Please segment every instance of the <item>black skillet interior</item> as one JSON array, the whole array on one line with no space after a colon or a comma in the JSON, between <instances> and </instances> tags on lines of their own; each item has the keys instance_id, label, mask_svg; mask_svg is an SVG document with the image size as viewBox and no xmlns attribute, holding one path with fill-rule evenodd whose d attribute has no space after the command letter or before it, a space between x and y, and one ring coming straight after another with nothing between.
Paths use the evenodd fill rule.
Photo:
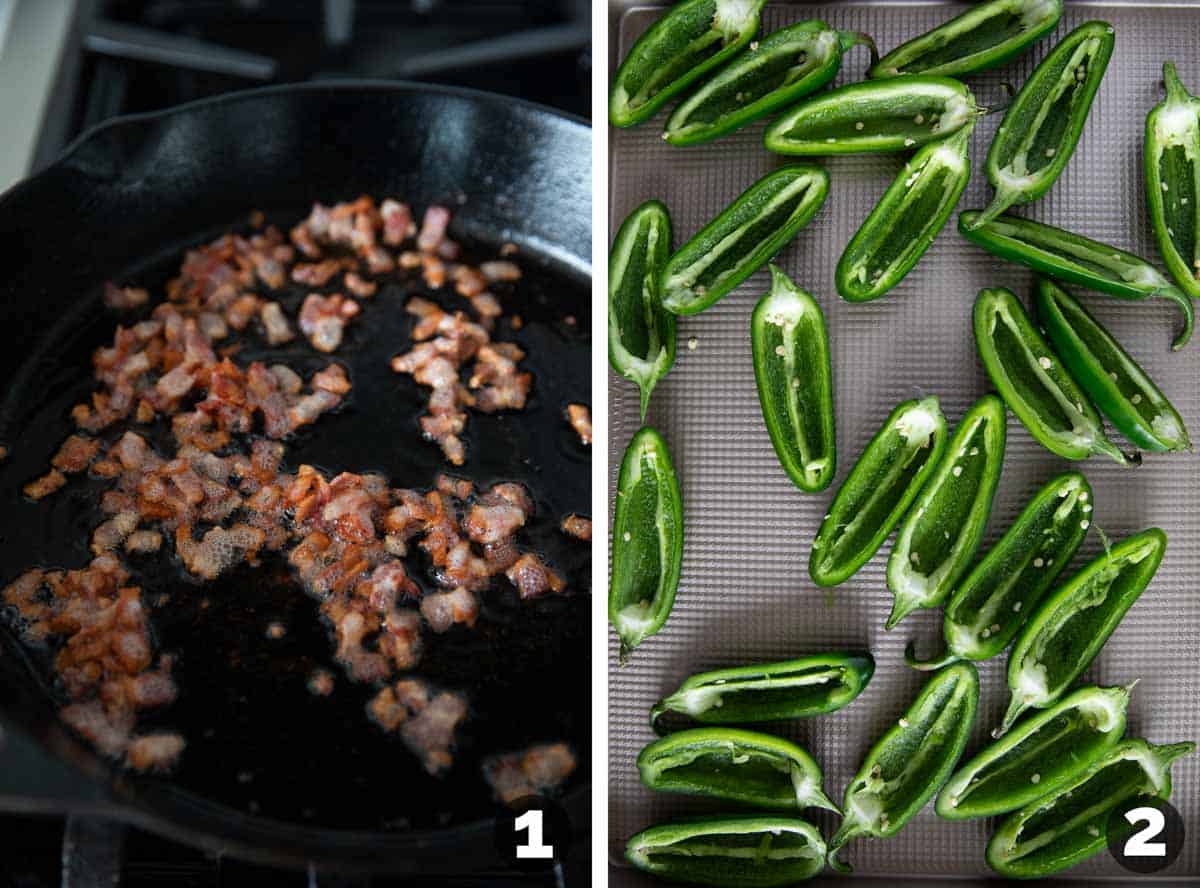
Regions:
<instances>
[{"instance_id":1,"label":"black skillet interior","mask_svg":"<svg viewBox=\"0 0 1200 888\"><path fill-rule=\"evenodd\" d=\"M0 468L0 583L33 566L85 565L99 483L80 478L38 506L21 499L20 486L40 473L69 428L68 409L91 391L90 353L110 338L115 321L99 304L99 284L108 278L156 289L177 269L182 249L242 224L251 208L290 225L316 200L328 203L364 194L401 197L418 208L444 202L456 211L451 230L477 259L493 256L500 242L517 242L525 280L499 295L507 314L523 316L519 332L503 321L497 337L521 343L535 377L535 396L521 414L470 417L467 464L458 472L479 483L520 480L534 493L538 514L522 540L565 572L574 596L521 604L507 582L483 597L479 624L431 639L419 672L439 684L467 692L472 707L452 773L444 779L429 778L402 745L367 723L363 707L373 690L349 684L331 662L331 644L311 602L289 581L285 564L268 562L203 587L188 581L167 554L130 565L146 592L170 596L152 615L160 645L180 654L180 699L153 720L184 731L190 746L170 782L108 772L85 747L64 737L50 716L53 687L33 694L24 656L0 655L0 704L43 742L108 782L118 803L137 818L186 838L266 857L357 858L415 857L458 840L481 840L493 807L478 768L482 755L542 740L567 739L582 763L570 786L586 785L589 753L588 547L559 533L557 523L568 512L590 513L588 455L562 417L567 402L590 402L588 257L590 252L589 137L587 127L509 99L423 87L337 84L255 91L110 125L86 137L53 167L0 198L0 371L9 382L0 410L0 441L12 451ZM387 284L366 306L335 358L347 366L355 387L346 405L288 444L287 469L308 462L328 471L382 471L395 486L427 487L446 464L416 430L424 392L410 379L389 372L387 358L409 347L411 324L401 306L420 286L410 281ZM303 344L263 354L305 373L325 363ZM332 667L340 682L329 699L309 695L305 679L315 666ZM273 620L288 626L283 640L267 641L264 629ZM303 292L295 289L281 300L293 311ZM44 674L44 658L35 651L29 661Z\"/></svg>"}]
</instances>

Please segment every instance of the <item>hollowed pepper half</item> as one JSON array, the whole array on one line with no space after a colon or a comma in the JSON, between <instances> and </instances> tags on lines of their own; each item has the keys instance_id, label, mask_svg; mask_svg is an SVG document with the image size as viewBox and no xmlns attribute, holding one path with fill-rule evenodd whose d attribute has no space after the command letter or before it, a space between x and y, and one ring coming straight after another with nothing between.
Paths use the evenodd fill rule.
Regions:
<instances>
[{"instance_id":1,"label":"hollowed pepper half","mask_svg":"<svg viewBox=\"0 0 1200 888\"><path fill-rule=\"evenodd\" d=\"M912 642L904 654L909 665L922 670L936 669L962 658L977 661L990 658L1004 650L1063 570L1067 567L1088 532L1093 507L1092 492L1084 475L1069 471L1052 479L1037 492L1018 518L955 589L944 609L943 630L947 650L929 661L916 660Z\"/></svg>"},{"instance_id":2,"label":"hollowed pepper half","mask_svg":"<svg viewBox=\"0 0 1200 888\"><path fill-rule=\"evenodd\" d=\"M638 644L661 629L671 613L680 576L683 540L683 513L678 481L665 441L653 428L644 425L633 437L624 454L618 479L612 532L609 618L620 640L622 664Z\"/></svg>"},{"instance_id":3,"label":"hollowed pepper half","mask_svg":"<svg viewBox=\"0 0 1200 888\"><path fill-rule=\"evenodd\" d=\"M1152 109L1147 118L1144 143L1144 176L1151 223L1163 258L1175 281L1192 297L1200 299L1200 100L1188 93L1171 62L1167 62L1162 69L1167 98Z\"/></svg>"},{"instance_id":4,"label":"hollowed pepper half","mask_svg":"<svg viewBox=\"0 0 1200 888\"><path fill-rule=\"evenodd\" d=\"M1115 41L1113 28L1106 22L1095 21L1083 24L1067 35L1041 62L1009 105L990 147L987 160L987 174L997 193L991 205L973 220L974 227L984 224L1015 204L1031 202L1045 194L1066 166L1077 145L1093 101L1105 72Z\"/></svg>"},{"instance_id":5,"label":"hollowed pepper half","mask_svg":"<svg viewBox=\"0 0 1200 888\"><path fill-rule=\"evenodd\" d=\"M1077 301L1050 280L1040 279L1035 294L1036 315L1051 343L1070 371L1100 410L1127 439L1144 449L1157 452L1189 450L1191 443L1181 415L1145 372L1100 323Z\"/></svg>"},{"instance_id":6,"label":"hollowed pepper half","mask_svg":"<svg viewBox=\"0 0 1200 888\"><path fill-rule=\"evenodd\" d=\"M1002 467L1006 440L1006 412L1003 401L994 395L985 395L967 411L949 442L940 463L901 524L887 566L887 583L894 596L894 606L885 627L889 630L915 609L938 607L970 565L984 534Z\"/></svg>"},{"instance_id":7,"label":"hollowed pepper half","mask_svg":"<svg viewBox=\"0 0 1200 888\"><path fill-rule=\"evenodd\" d=\"M777 456L789 479L802 490L812 492L823 490L831 483L836 467L835 433L830 355L824 315L812 296L799 288L776 266L771 264L772 290L758 302L751 317L751 340L755 375L764 421Z\"/></svg>"},{"instance_id":8,"label":"hollowed pepper half","mask_svg":"<svg viewBox=\"0 0 1200 888\"><path fill-rule=\"evenodd\" d=\"M761 10L766 0L684 0L675 5L637 40L616 72L609 96L609 122L616 127L628 127L646 120L668 101L707 72L724 64L752 39L758 30Z\"/></svg>"},{"instance_id":9,"label":"hollowed pepper half","mask_svg":"<svg viewBox=\"0 0 1200 888\"><path fill-rule=\"evenodd\" d=\"M680 315L697 314L721 299L761 267L808 223L823 205L828 193L829 178L823 169L809 165L791 165L774 170L753 184L725 210L698 232L669 259L663 277L663 304L667 310Z\"/></svg>"},{"instance_id":10,"label":"hollowed pepper half","mask_svg":"<svg viewBox=\"0 0 1200 888\"><path fill-rule=\"evenodd\" d=\"M1141 462L1137 454L1127 456L1105 436L1101 419L1082 388L1035 327L1020 302L1010 290L1001 288L981 290L976 300L973 321L975 339L983 365L1000 395L1037 441L1052 452L1067 459L1083 460L1095 453L1105 454L1121 464Z\"/></svg>"},{"instance_id":11,"label":"hollowed pepper half","mask_svg":"<svg viewBox=\"0 0 1200 888\"><path fill-rule=\"evenodd\" d=\"M854 46L865 45L870 48L873 59L877 57L872 39L864 34L832 29L823 22L812 19L772 32L706 81L674 110L665 125L664 138L670 144L680 146L701 144L716 139L790 104L827 84L839 72L843 55Z\"/></svg>"},{"instance_id":12,"label":"hollowed pepper half","mask_svg":"<svg viewBox=\"0 0 1200 888\"><path fill-rule=\"evenodd\" d=\"M843 801L843 821L829 844L828 863L838 872L848 872L851 868L837 859L837 851L853 838L861 836L888 837L898 832L938 791L950 775L968 740L974 720L979 698L979 678L974 666L969 663L958 663L935 674L903 715L873 746L858 772L846 789Z\"/></svg>"},{"instance_id":13,"label":"hollowed pepper half","mask_svg":"<svg viewBox=\"0 0 1200 888\"><path fill-rule=\"evenodd\" d=\"M810 576L819 586L832 586L844 582L872 557L899 521L937 466L945 446L946 424L936 396L919 400L905 401L896 407L868 445L837 493L814 539L809 566Z\"/></svg>"},{"instance_id":14,"label":"hollowed pepper half","mask_svg":"<svg viewBox=\"0 0 1200 888\"><path fill-rule=\"evenodd\" d=\"M941 817L953 820L992 816L1012 811L1056 791L1074 779L1119 742L1125 730L1127 709L1132 688L1126 687L1103 688L1091 686L1078 689L1050 708L1024 721L1004 737L989 744L952 775L937 797L936 810Z\"/></svg>"},{"instance_id":15,"label":"hollowed pepper half","mask_svg":"<svg viewBox=\"0 0 1200 888\"><path fill-rule=\"evenodd\" d=\"M1152 528L1133 535L1108 549L1060 586L1036 609L1016 640L1007 665L1007 680L1012 699L1000 727L992 735L1001 737L1025 711L1031 708L1043 709L1053 704L1090 664L1130 607L1148 586L1164 556L1168 537L1161 529Z\"/></svg>"},{"instance_id":16,"label":"hollowed pepper half","mask_svg":"<svg viewBox=\"0 0 1200 888\"><path fill-rule=\"evenodd\" d=\"M815 876L823 869L826 844L817 828L800 818L778 815L711 816L684 822L652 826L629 839L626 848L626 859L637 869L668 880L720 888L772 888L789 885Z\"/></svg>"},{"instance_id":17,"label":"hollowed pepper half","mask_svg":"<svg viewBox=\"0 0 1200 888\"><path fill-rule=\"evenodd\" d=\"M822 789L822 773L820 767L802 747L785 739L751 731L723 727L686 730L659 739L644 747L636 760L642 784L654 790L711 797L767 809L795 811L810 807L839 811Z\"/></svg>"},{"instance_id":18,"label":"hollowed pepper half","mask_svg":"<svg viewBox=\"0 0 1200 888\"><path fill-rule=\"evenodd\" d=\"M671 251L671 222L666 208L660 201L652 200L642 204L622 223L610 252L608 304L609 361L615 371L638 385L640 392L640 414L644 420L650 396L656 384L672 368L676 353L676 322L674 316L661 307L661 275Z\"/></svg>"},{"instance_id":19,"label":"hollowed pepper half","mask_svg":"<svg viewBox=\"0 0 1200 888\"><path fill-rule=\"evenodd\" d=\"M907 275L933 243L957 204L970 176L969 143L974 124L967 124L951 136L923 146L905 166L846 246L836 268L835 283L842 298L852 302L864 302L878 298L897 285Z\"/></svg>"},{"instance_id":20,"label":"hollowed pepper half","mask_svg":"<svg viewBox=\"0 0 1200 888\"><path fill-rule=\"evenodd\" d=\"M990 0L976 5L960 15L890 51L867 72L870 78L880 78L917 74L935 74L956 77L997 67L1018 55L1057 24L1062 14L1062 0Z\"/></svg>"},{"instance_id":21,"label":"hollowed pepper half","mask_svg":"<svg viewBox=\"0 0 1200 888\"><path fill-rule=\"evenodd\" d=\"M986 852L987 863L998 873L1010 878L1035 878L1050 875L1075 865L1106 847L1109 816L1114 810L1139 797L1169 799L1172 787L1169 767L1174 760L1193 751L1196 743L1186 742L1157 746L1140 739L1128 739L1114 747L1082 774L1053 793L1029 804L1002 821L989 841Z\"/></svg>"},{"instance_id":22,"label":"hollowed pepper half","mask_svg":"<svg viewBox=\"0 0 1200 888\"><path fill-rule=\"evenodd\" d=\"M959 214L959 231L969 240L1000 258L1026 266L1054 279L1083 286L1118 298L1137 301L1152 297L1166 298L1176 303L1184 315L1184 328L1171 346L1177 350L1187 344L1194 326L1194 307L1190 297L1171 283L1147 261L1133 254L1053 226L1006 214L981 225L974 225L980 211L970 210Z\"/></svg>"},{"instance_id":23,"label":"hollowed pepper half","mask_svg":"<svg viewBox=\"0 0 1200 888\"><path fill-rule=\"evenodd\" d=\"M764 141L768 150L781 154L811 156L858 153L906 151L951 135L974 121L979 113L973 96L964 84L946 77L914 76L901 79L852 83L808 99L780 117L765 130Z\"/></svg>"},{"instance_id":24,"label":"hollowed pepper half","mask_svg":"<svg viewBox=\"0 0 1200 888\"><path fill-rule=\"evenodd\" d=\"M875 665L870 653L863 651L812 655L786 661L721 669L695 674L686 679L677 690L654 705L650 715L650 727L661 734L660 717L666 713L684 715L702 724L732 724L771 722L831 713L844 707L859 695L871 679Z\"/></svg>"}]
</instances>

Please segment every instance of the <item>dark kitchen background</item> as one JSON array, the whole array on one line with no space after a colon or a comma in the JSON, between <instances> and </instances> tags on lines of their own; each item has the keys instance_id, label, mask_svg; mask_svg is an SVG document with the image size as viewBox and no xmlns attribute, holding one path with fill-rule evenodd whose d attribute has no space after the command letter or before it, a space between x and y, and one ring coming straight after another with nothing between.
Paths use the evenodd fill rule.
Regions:
<instances>
[{"instance_id":1,"label":"dark kitchen background","mask_svg":"<svg viewBox=\"0 0 1200 888\"><path fill-rule=\"evenodd\" d=\"M399 79L464 86L517 96L587 119L590 107L590 3L586 0L392 0L158 0L151 2L84 0L0 0L0 191L48 163L81 132L114 116L157 110L188 101L267 84L346 78ZM0 888L127 886L390 886L395 880L278 872L211 857L143 832L87 818L40 817L0 811ZM578 854L555 874L520 879L465 877L438 885L588 885L587 854ZM0 736L0 797L14 766ZM576 849L587 845L587 837L577 837Z\"/></svg>"}]
</instances>

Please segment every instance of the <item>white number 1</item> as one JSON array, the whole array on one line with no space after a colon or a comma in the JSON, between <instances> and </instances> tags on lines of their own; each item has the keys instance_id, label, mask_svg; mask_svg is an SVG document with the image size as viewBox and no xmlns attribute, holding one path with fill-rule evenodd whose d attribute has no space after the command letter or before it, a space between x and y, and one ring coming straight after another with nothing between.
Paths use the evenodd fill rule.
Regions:
<instances>
[{"instance_id":1,"label":"white number 1","mask_svg":"<svg viewBox=\"0 0 1200 888\"><path fill-rule=\"evenodd\" d=\"M1147 806L1132 809L1125 814L1125 818L1132 825L1145 820L1147 826L1129 838L1124 847L1124 855L1132 857L1166 857L1166 843L1158 842L1147 842L1147 840L1161 834L1165 825L1165 816L1156 808Z\"/></svg>"},{"instance_id":2,"label":"white number 1","mask_svg":"<svg viewBox=\"0 0 1200 888\"><path fill-rule=\"evenodd\" d=\"M528 843L516 845L516 855L518 859L552 859L554 854L553 846L543 844L543 811L535 809L530 809L515 820L515 832L528 831Z\"/></svg>"}]
</instances>

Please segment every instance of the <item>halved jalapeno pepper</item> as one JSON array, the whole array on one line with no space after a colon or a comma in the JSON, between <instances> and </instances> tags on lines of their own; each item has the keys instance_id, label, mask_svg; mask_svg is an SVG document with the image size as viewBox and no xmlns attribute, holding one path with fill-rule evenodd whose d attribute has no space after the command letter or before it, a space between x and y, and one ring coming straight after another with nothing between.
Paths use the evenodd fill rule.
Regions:
<instances>
[{"instance_id":1,"label":"halved jalapeno pepper","mask_svg":"<svg viewBox=\"0 0 1200 888\"><path fill-rule=\"evenodd\" d=\"M1145 129L1144 160L1145 184L1151 222L1163 259L1176 282L1194 298L1200 298L1200 99L1189 94L1172 63L1167 62L1162 70L1167 97L1148 114Z\"/></svg>"},{"instance_id":2,"label":"halved jalapeno pepper","mask_svg":"<svg viewBox=\"0 0 1200 888\"><path fill-rule=\"evenodd\" d=\"M711 306L760 268L810 221L824 203L828 192L828 175L819 166L793 165L776 169L753 184L716 218L698 232L669 259L663 277L663 303L667 310L680 315L696 314Z\"/></svg>"},{"instance_id":3,"label":"halved jalapeno pepper","mask_svg":"<svg viewBox=\"0 0 1200 888\"><path fill-rule=\"evenodd\" d=\"M945 607L943 623L946 652L931 660L917 661L912 642L907 647L905 657L909 665L919 669L936 669L960 659L983 660L1000 653L1017 633L1024 622L1069 563L1085 537L1093 507L1091 489L1082 473L1069 472L1059 475L1042 487L1007 531L958 586Z\"/></svg>"},{"instance_id":4,"label":"halved jalapeno pepper","mask_svg":"<svg viewBox=\"0 0 1200 888\"><path fill-rule=\"evenodd\" d=\"M791 481L803 491L814 492L825 489L831 482L836 468L835 435L831 370L828 338L822 310L810 294L795 286L777 266L771 264L772 290L757 303L751 318L751 339L755 377L764 420L778 459Z\"/></svg>"},{"instance_id":5,"label":"halved jalapeno pepper","mask_svg":"<svg viewBox=\"0 0 1200 888\"><path fill-rule=\"evenodd\" d=\"M1132 689L1133 685L1123 688L1084 687L1072 693L1052 707L1024 721L1004 737L988 745L952 775L938 796L935 809L940 816L954 820L997 815L1011 811L1056 791L1071 781L1118 743L1125 730L1127 708Z\"/></svg>"},{"instance_id":6,"label":"halved jalapeno pepper","mask_svg":"<svg viewBox=\"0 0 1200 888\"><path fill-rule=\"evenodd\" d=\"M852 302L863 302L878 298L894 287L907 275L933 243L957 204L970 176L969 143L974 124L968 124L947 138L924 145L904 167L847 245L836 268L835 283L842 298Z\"/></svg>"},{"instance_id":7,"label":"halved jalapeno pepper","mask_svg":"<svg viewBox=\"0 0 1200 888\"><path fill-rule=\"evenodd\" d=\"M1106 847L1108 822L1112 811L1139 797L1169 799L1172 789L1169 765L1176 759L1193 751L1196 743L1188 742L1157 746L1140 739L1128 739L1113 748L1081 775L1055 792L1029 804L1003 820L989 841L986 852L987 863L1000 875L1015 878L1035 878L1050 875L1075 865Z\"/></svg>"},{"instance_id":8,"label":"halved jalapeno pepper","mask_svg":"<svg viewBox=\"0 0 1200 888\"><path fill-rule=\"evenodd\" d=\"M1111 547L1075 574L1039 606L1021 632L1010 655L1006 674L1012 699L1000 727L992 733L994 737L1002 736L1027 709L1050 707L1089 665L1131 606L1149 585L1165 553L1168 538L1161 529L1151 528L1134 535Z\"/></svg>"},{"instance_id":9,"label":"halved jalapeno pepper","mask_svg":"<svg viewBox=\"0 0 1200 888\"><path fill-rule=\"evenodd\" d=\"M837 859L837 851L853 838L861 836L888 837L898 832L938 791L950 775L967 742L973 725L979 697L979 678L974 666L969 663L960 663L946 668L932 677L904 714L873 746L858 772L846 789L843 802L843 821L829 844L828 863L838 872L847 872L851 868Z\"/></svg>"},{"instance_id":10,"label":"halved jalapeno pepper","mask_svg":"<svg viewBox=\"0 0 1200 888\"><path fill-rule=\"evenodd\" d=\"M640 392L640 413L644 421L650 395L656 384L673 367L676 351L676 320L661 304L660 278L671 251L671 222L666 208L660 201L652 200L642 204L622 223L610 252L608 322L610 363L614 370L638 385Z\"/></svg>"},{"instance_id":11,"label":"halved jalapeno pepper","mask_svg":"<svg viewBox=\"0 0 1200 888\"><path fill-rule=\"evenodd\" d=\"M784 739L765 734L731 728L699 728L675 733L647 745L638 756L637 765L642 783L653 790L713 797L768 809L793 810L816 807L839 811L822 790L822 773L820 767L802 747Z\"/></svg>"},{"instance_id":12,"label":"halved jalapeno pepper","mask_svg":"<svg viewBox=\"0 0 1200 888\"><path fill-rule=\"evenodd\" d=\"M991 0L976 5L960 15L890 51L867 72L869 77L878 78L917 74L937 74L947 76L960 76L994 68L1010 60L1055 26L1062 15L1062 0Z\"/></svg>"},{"instance_id":13,"label":"halved jalapeno pepper","mask_svg":"<svg viewBox=\"0 0 1200 888\"><path fill-rule=\"evenodd\" d=\"M889 630L915 609L939 606L969 566L982 539L1001 472L1006 442L1006 412L1003 402L994 395L985 395L967 411L945 450L945 454L900 527L887 565L887 583L894 596L894 606L885 627Z\"/></svg>"},{"instance_id":14,"label":"halved jalapeno pepper","mask_svg":"<svg viewBox=\"0 0 1200 888\"><path fill-rule=\"evenodd\" d=\"M997 193L991 205L973 220L974 227L984 224L1015 204L1031 202L1045 194L1066 166L1078 142L1095 96L1105 72L1115 41L1113 28L1106 22L1094 21L1081 25L1065 37L1036 68L1009 106L990 147L987 160L988 177Z\"/></svg>"},{"instance_id":15,"label":"halved jalapeno pepper","mask_svg":"<svg viewBox=\"0 0 1200 888\"><path fill-rule=\"evenodd\" d=\"M1141 300L1152 297L1166 298L1176 303L1184 315L1184 328L1171 346L1178 351L1189 341L1194 325L1194 307L1189 296L1171 283L1145 260L1133 254L1055 227L1006 214L981 225L974 225L980 211L970 210L959 214L959 231L970 241L1003 259L1027 266L1051 278L1079 285L1126 300Z\"/></svg>"},{"instance_id":16,"label":"halved jalapeno pepper","mask_svg":"<svg viewBox=\"0 0 1200 888\"><path fill-rule=\"evenodd\" d=\"M616 73L609 95L609 121L616 127L632 126L649 118L664 104L704 74L726 62L753 38L759 27L760 12L766 0L684 0L672 8L637 40Z\"/></svg>"},{"instance_id":17,"label":"halved jalapeno pepper","mask_svg":"<svg viewBox=\"0 0 1200 888\"><path fill-rule=\"evenodd\" d=\"M666 443L654 429L644 425L633 437L625 452L618 479L612 532L609 618L621 642L621 663L625 662L630 652L647 637L660 630L670 615L680 577L683 539L683 511L678 482Z\"/></svg>"},{"instance_id":18,"label":"halved jalapeno pepper","mask_svg":"<svg viewBox=\"0 0 1200 888\"><path fill-rule=\"evenodd\" d=\"M844 582L874 555L908 508L937 466L945 446L946 424L936 396L918 400L905 401L896 407L868 445L835 496L813 542L809 566L810 576L819 586L832 586Z\"/></svg>"},{"instance_id":19,"label":"halved jalapeno pepper","mask_svg":"<svg viewBox=\"0 0 1200 888\"><path fill-rule=\"evenodd\" d=\"M1105 436L1101 419L1083 390L1032 323L1020 302L1011 291L1001 288L980 290L974 309L974 334L982 362L1000 395L1033 436L1049 450L1067 459L1083 460L1095 453L1105 454L1121 464L1140 463L1138 454L1126 455Z\"/></svg>"},{"instance_id":20,"label":"halved jalapeno pepper","mask_svg":"<svg viewBox=\"0 0 1200 888\"><path fill-rule=\"evenodd\" d=\"M777 119L765 132L764 141L768 150L782 154L812 156L855 153L905 151L951 135L974 121L979 112L972 94L962 83L946 77L914 76L893 80L852 83L808 99Z\"/></svg>"},{"instance_id":21,"label":"halved jalapeno pepper","mask_svg":"<svg viewBox=\"0 0 1200 888\"><path fill-rule=\"evenodd\" d=\"M1073 375L1097 406L1126 438L1144 449L1159 452L1191 450L1191 442L1180 414L1135 361L1105 329L1076 300L1051 281L1040 279L1035 294L1037 316L1050 341Z\"/></svg>"},{"instance_id":22,"label":"halved jalapeno pepper","mask_svg":"<svg viewBox=\"0 0 1200 888\"><path fill-rule=\"evenodd\" d=\"M788 885L816 876L824 867L825 843L819 831L811 824L798 818L779 815L710 816L685 822L653 826L633 836L626 845L626 858L637 869L669 880L720 888L772 888Z\"/></svg>"},{"instance_id":23,"label":"halved jalapeno pepper","mask_svg":"<svg viewBox=\"0 0 1200 888\"><path fill-rule=\"evenodd\" d=\"M806 717L837 711L856 698L868 684L874 672L874 659L864 651L812 655L788 661L722 669L697 674L686 679L676 691L655 704L650 715L651 728L661 733L659 719L665 713L676 713L705 724L759 723Z\"/></svg>"},{"instance_id":24,"label":"halved jalapeno pepper","mask_svg":"<svg viewBox=\"0 0 1200 888\"><path fill-rule=\"evenodd\" d=\"M875 59L877 55L869 35L831 29L823 22L814 20L803 22L772 32L706 81L676 108L667 121L663 136L668 143L679 146L700 144L730 133L815 91L833 79L840 68L843 55L854 46L867 45Z\"/></svg>"}]
</instances>

